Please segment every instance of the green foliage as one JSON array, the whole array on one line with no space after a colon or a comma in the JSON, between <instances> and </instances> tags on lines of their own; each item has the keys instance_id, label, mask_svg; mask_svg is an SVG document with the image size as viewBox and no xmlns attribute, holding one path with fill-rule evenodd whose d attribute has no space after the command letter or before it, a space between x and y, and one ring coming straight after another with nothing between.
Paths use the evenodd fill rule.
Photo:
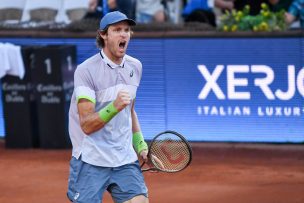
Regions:
<instances>
[{"instance_id":1,"label":"green foliage","mask_svg":"<svg viewBox=\"0 0 304 203\"><path fill-rule=\"evenodd\" d=\"M249 15L250 7L249 5L246 5L242 11L231 10L231 12L227 11L221 17L221 22L219 26L220 31L230 32L241 31L253 31L257 32L262 31L279 31L286 30L287 27L285 21L285 11L283 10L278 12L274 12L270 11L268 5L262 2L261 7L262 9L258 15L254 16Z\"/></svg>"}]
</instances>

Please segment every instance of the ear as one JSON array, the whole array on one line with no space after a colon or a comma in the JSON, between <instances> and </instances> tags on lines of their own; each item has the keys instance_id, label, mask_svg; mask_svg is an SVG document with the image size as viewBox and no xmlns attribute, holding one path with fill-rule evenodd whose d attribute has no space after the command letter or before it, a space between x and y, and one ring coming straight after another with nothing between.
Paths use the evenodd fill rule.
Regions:
<instances>
[{"instance_id":1,"label":"ear","mask_svg":"<svg viewBox=\"0 0 304 203\"><path fill-rule=\"evenodd\" d=\"M107 39L107 32L105 31L99 31L99 34L102 39L105 40Z\"/></svg>"}]
</instances>

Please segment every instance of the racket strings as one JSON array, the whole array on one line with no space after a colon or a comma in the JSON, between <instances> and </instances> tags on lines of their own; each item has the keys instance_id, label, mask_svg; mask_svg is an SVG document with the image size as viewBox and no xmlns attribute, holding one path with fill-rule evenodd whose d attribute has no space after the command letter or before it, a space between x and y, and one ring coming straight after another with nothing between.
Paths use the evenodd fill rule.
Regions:
<instances>
[{"instance_id":1,"label":"racket strings","mask_svg":"<svg viewBox=\"0 0 304 203\"><path fill-rule=\"evenodd\" d=\"M190 153L188 145L182 140L181 139L177 140L176 139L166 138L159 137L157 141L156 139L152 145L151 144L150 152L152 156L151 159L154 165L161 170L170 172L179 171L186 167L190 161L191 154ZM153 156L155 157L157 158L153 158Z\"/></svg>"}]
</instances>

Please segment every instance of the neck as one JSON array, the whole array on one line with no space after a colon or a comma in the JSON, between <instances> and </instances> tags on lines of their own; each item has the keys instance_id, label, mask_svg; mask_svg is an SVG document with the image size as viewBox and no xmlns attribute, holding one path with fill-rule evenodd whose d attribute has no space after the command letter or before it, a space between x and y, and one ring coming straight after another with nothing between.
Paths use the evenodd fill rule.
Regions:
<instances>
[{"instance_id":1,"label":"neck","mask_svg":"<svg viewBox=\"0 0 304 203\"><path fill-rule=\"evenodd\" d=\"M118 65L120 65L122 63L122 59L124 58L115 57L108 49L104 48L103 51L106 56L114 63Z\"/></svg>"}]
</instances>

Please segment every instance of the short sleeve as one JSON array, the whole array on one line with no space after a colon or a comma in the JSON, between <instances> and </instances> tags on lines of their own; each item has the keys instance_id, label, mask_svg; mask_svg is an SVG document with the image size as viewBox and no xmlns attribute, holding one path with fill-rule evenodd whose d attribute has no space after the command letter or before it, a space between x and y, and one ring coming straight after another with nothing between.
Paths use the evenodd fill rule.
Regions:
<instances>
[{"instance_id":1,"label":"short sleeve","mask_svg":"<svg viewBox=\"0 0 304 203\"><path fill-rule=\"evenodd\" d=\"M75 72L74 75L74 89L77 102L80 100L78 99L86 99L90 101L95 104L96 102L96 97L94 89L93 80L88 70L88 69L78 67Z\"/></svg>"},{"instance_id":2,"label":"short sleeve","mask_svg":"<svg viewBox=\"0 0 304 203\"><path fill-rule=\"evenodd\" d=\"M142 67L142 63L139 61L138 69L139 75L139 82L137 83L140 83L142 76L142 71L143 71Z\"/></svg>"}]
</instances>

